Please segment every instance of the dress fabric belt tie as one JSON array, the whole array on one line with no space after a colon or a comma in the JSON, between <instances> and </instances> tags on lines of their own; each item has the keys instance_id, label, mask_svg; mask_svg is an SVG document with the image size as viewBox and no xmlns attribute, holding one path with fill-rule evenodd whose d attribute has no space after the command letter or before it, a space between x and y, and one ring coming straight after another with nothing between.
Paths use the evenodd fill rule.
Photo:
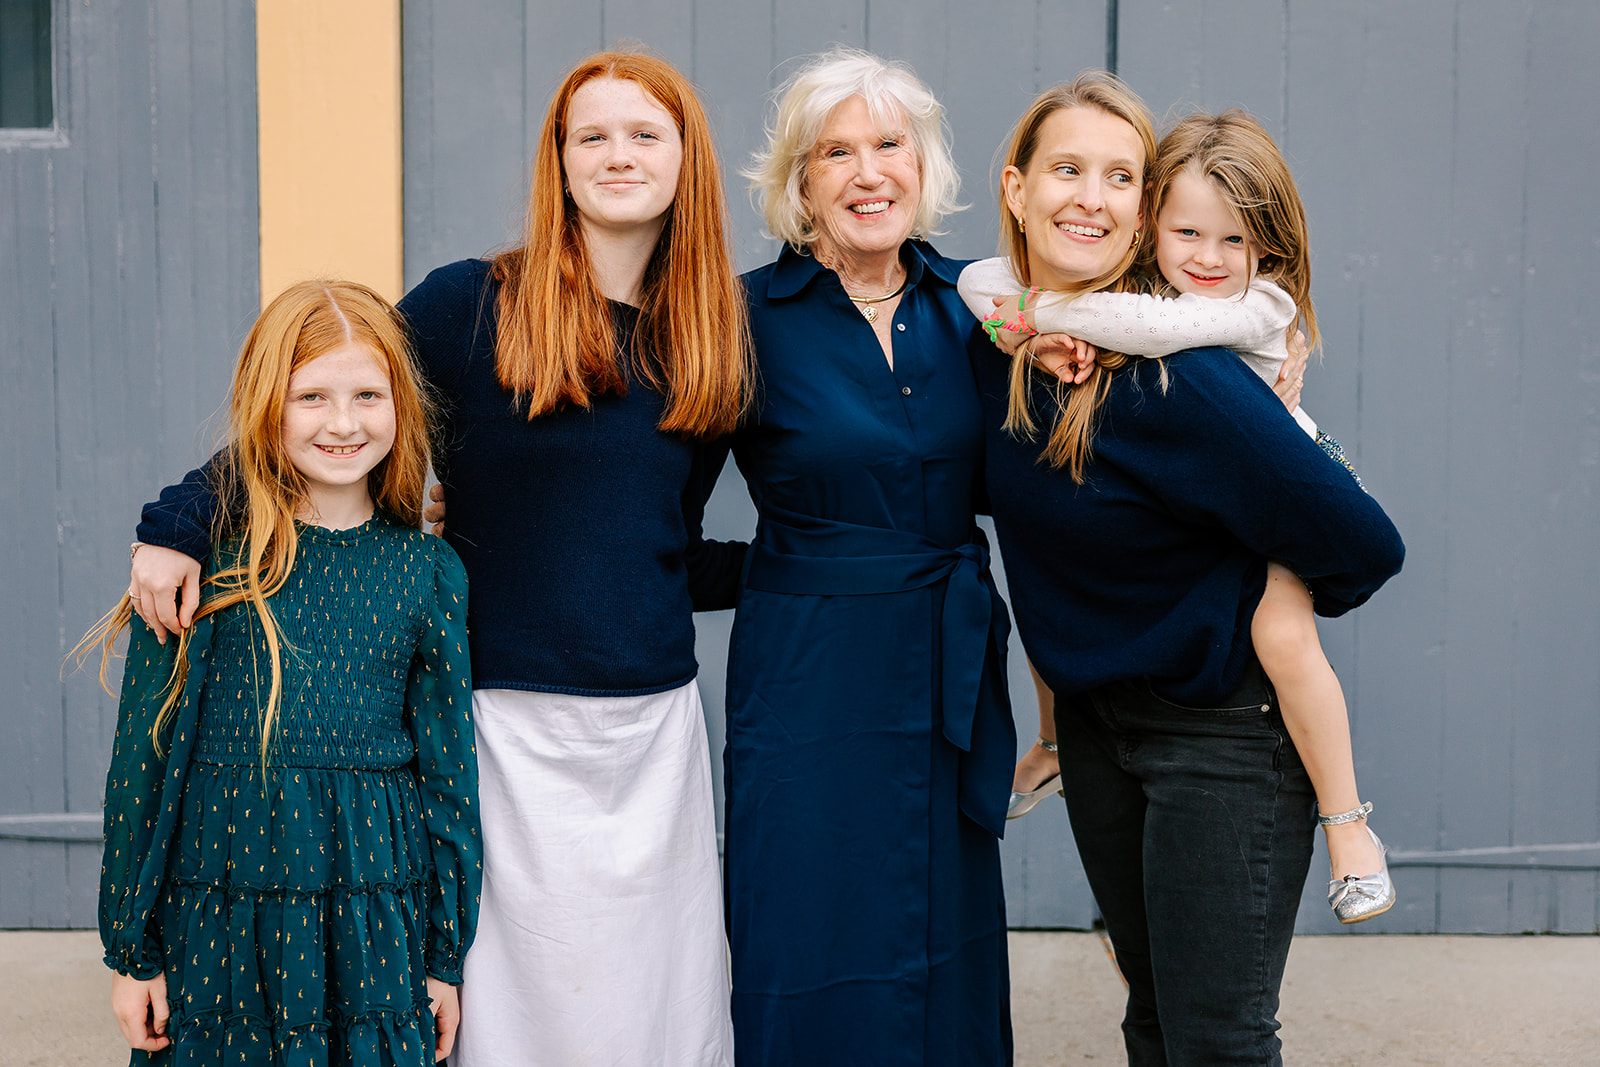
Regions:
<instances>
[{"instance_id":1,"label":"dress fabric belt tie","mask_svg":"<svg viewBox=\"0 0 1600 1067\"><path fill-rule=\"evenodd\" d=\"M745 579L749 589L785 594L843 596L901 593L945 582L940 633L940 688L944 737L969 758L974 751L974 731L1011 730L1009 702L986 696L984 680L989 642L994 640L1002 664L1010 624L1003 607L996 611L996 594L988 574L989 550L985 534L974 526L971 541L954 548L944 547L918 533L807 516L766 504ZM960 789L961 809L977 823L1001 837L1009 794L1005 781L992 781L963 757Z\"/></svg>"}]
</instances>

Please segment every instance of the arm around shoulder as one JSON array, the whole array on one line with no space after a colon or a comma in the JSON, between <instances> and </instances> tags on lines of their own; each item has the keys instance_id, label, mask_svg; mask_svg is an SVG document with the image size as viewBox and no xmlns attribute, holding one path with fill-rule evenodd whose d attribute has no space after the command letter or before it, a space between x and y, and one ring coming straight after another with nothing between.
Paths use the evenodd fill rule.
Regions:
<instances>
[{"instance_id":1,"label":"arm around shoulder","mask_svg":"<svg viewBox=\"0 0 1600 1067\"><path fill-rule=\"evenodd\" d=\"M430 385L449 390L459 379L467 363L481 347L489 358L493 358L492 333L496 310L493 305L492 266L481 260L464 260L436 268L400 299L397 307L409 328L419 368Z\"/></svg>"},{"instance_id":2,"label":"arm around shoulder","mask_svg":"<svg viewBox=\"0 0 1600 1067\"><path fill-rule=\"evenodd\" d=\"M210 550L215 517L219 504L219 478L226 461L225 452L218 452L201 468L189 471L179 482L162 488L157 500L144 505L136 533L137 542L179 551L198 561L204 561Z\"/></svg>"},{"instance_id":3,"label":"arm around shoulder","mask_svg":"<svg viewBox=\"0 0 1600 1067\"><path fill-rule=\"evenodd\" d=\"M962 270L958 280L957 291L970 312L979 320L989 318L995 311L995 299L1015 298L1027 289L1016 279L1008 257L992 257L972 262Z\"/></svg>"},{"instance_id":4,"label":"arm around shoulder","mask_svg":"<svg viewBox=\"0 0 1600 1067\"><path fill-rule=\"evenodd\" d=\"M1282 355L1286 331L1299 315L1293 301L1283 289L1268 281L1256 280L1240 296L1216 299L1189 294L1173 297L1134 293L1097 292L1071 297L1047 293L1037 301L1033 314L1035 327L1042 333L1065 333L1107 350L1146 357L1162 357L1187 349L1213 347L1252 353L1270 348Z\"/></svg>"}]
</instances>

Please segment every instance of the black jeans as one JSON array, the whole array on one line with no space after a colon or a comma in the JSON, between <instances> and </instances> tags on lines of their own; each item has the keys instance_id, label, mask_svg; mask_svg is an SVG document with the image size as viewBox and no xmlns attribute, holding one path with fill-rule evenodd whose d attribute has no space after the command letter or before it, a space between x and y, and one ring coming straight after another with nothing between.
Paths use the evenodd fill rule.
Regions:
<instances>
[{"instance_id":1,"label":"black jeans","mask_svg":"<svg viewBox=\"0 0 1600 1067\"><path fill-rule=\"evenodd\" d=\"M1313 789L1282 722L1270 684L1254 663L1243 682L1219 707L1196 709L1172 704L1155 695L1144 680L1117 683L1057 704L1056 717L1062 778L1077 846L1130 991L1123 1027L1131 1067L1162 1065L1281 1064L1276 1014L1281 980L1313 845Z\"/></svg>"}]
</instances>

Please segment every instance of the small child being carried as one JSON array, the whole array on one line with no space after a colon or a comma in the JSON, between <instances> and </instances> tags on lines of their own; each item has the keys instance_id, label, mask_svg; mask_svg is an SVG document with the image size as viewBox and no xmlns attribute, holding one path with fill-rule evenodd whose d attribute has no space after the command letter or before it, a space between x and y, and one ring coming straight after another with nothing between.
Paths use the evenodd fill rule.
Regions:
<instances>
[{"instance_id":1,"label":"small child being carried","mask_svg":"<svg viewBox=\"0 0 1600 1067\"><path fill-rule=\"evenodd\" d=\"M1022 289L1005 257L980 261L965 268L958 285L966 304L1002 348L1040 332L1064 334L1109 351L1153 358L1208 345L1231 348L1271 386L1289 355L1288 342L1302 322L1312 348L1319 340L1310 293L1309 245L1304 210L1285 161L1265 129L1239 110L1185 118L1162 140L1148 176L1146 211L1155 221L1155 240L1141 245L1138 271L1154 292L1071 294ZM1355 778L1347 712L1341 688L1320 646L1310 593L1295 573L1273 560L1251 630L1257 656L1281 699L1283 719L1312 780L1331 858L1330 906L1341 923L1359 922L1388 910L1396 898L1382 843L1365 824L1372 805L1360 803ZM1059 786L1052 753L1054 728L1041 701L1041 739L1019 764L1012 814L1021 815ZM1356 478L1339 446L1297 407L1293 418Z\"/></svg>"}]
</instances>

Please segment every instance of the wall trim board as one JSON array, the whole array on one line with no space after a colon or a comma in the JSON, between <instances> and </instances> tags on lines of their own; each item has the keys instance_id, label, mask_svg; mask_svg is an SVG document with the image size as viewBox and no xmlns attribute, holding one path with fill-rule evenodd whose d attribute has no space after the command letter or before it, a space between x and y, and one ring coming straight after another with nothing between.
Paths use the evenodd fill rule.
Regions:
<instances>
[{"instance_id":1,"label":"wall trim board","mask_svg":"<svg viewBox=\"0 0 1600 1067\"><path fill-rule=\"evenodd\" d=\"M263 305L290 283L312 276L336 277L365 283L392 301L401 296L403 247L400 0L344 0L334 5L315 0L268 0L257 7L258 102L260 179L261 296Z\"/></svg>"}]
</instances>

